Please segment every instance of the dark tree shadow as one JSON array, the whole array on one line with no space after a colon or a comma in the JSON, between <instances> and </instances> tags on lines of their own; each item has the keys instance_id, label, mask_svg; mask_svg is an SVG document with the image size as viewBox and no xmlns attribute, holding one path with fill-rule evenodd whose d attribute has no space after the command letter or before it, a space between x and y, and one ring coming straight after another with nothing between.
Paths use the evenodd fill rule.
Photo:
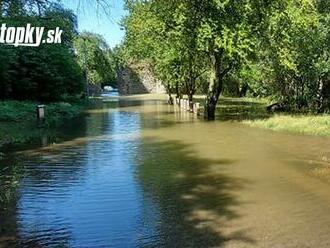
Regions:
<instances>
[{"instance_id":1,"label":"dark tree shadow","mask_svg":"<svg viewBox=\"0 0 330 248\"><path fill-rule=\"evenodd\" d=\"M226 167L230 166L235 161L225 160L213 160L198 157L187 145L176 141L171 141L163 142L150 139L144 141L141 145L142 148L139 157L139 166L137 169L137 175L145 194L151 198L155 203L160 216L158 230L159 234L158 246L165 247L221 247L228 241L234 240L240 242L252 244L256 242L247 236L243 230L234 233L224 234L223 227L230 220L241 217L232 208L242 204L235 197L233 193L243 188L248 182L238 178L233 178L225 174ZM148 245L141 244L142 247L147 247Z\"/></svg>"},{"instance_id":2,"label":"dark tree shadow","mask_svg":"<svg viewBox=\"0 0 330 248\"><path fill-rule=\"evenodd\" d=\"M265 119L270 118L273 114L267 111L267 104L260 101L252 101L245 98L220 98L216 110L216 119L224 121L239 121L250 120ZM198 99L202 107L204 103L204 100Z\"/></svg>"},{"instance_id":3,"label":"dark tree shadow","mask_svg":"<svg viewBox=\"0 0 330 248\"><path fill-rule=\"evenodd\" d=\"M265 119L271 117L272 115L271 113L267 112L266 108L266 104L259 102L255 102L249 101L243 98L222 98L219 103L217 107L217 113L221 120L232 120L239 121L248 120Z\"/></svg>"}]
</instances>

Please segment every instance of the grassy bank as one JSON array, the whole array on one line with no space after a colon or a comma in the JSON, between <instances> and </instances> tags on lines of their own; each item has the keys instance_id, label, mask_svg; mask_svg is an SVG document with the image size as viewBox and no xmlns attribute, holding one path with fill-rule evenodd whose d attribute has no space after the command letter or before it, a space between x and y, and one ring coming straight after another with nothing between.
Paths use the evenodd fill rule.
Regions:
<instances>
[{"instance_id":1,"label":"grassy bank","mask_svg":"<svg viewBox=\"0 0 330 248\"><path fill-rule=\"evenodd\" d=\"M330 136L330 115L276 115L269 118L256 120L249 120L243 121L243 123L253 127L263 128L270 129L276 131L287 132L301 134L311 135L326 136Z\"/></svg>"},{"instance_id":2,"label":"grassy bank","mask_svg":"<svg viewBox=\"0 0 330 248\"><path fill-rule=\"evenodd\" d=\"M228 98L221 98L217 107L217 115L220 120L239 121L246 125L253 127L268 129L275 131L318 136L330 136L330 115L295 114L285 113L281 113L273 114L266 111L266 107L271 103L267 99L253 98Z\"/></svg>"},{"instance_id":3,"label":"grassy bank","mask_svg":"<svg viewBox=\"0 0 330 248\"><path fill-rule=\"evenodd\" d=\"M64 121L81 115L85 109L86 103L83 101L71 103L52 103L45 106L45 122L41 128L37 128L36 111L36 103L32 102L10 101L2 101L0 104L0 145L15 143L23 143L35 137L39 136L46 130L59 125Z\"/></svg>"},{"instance_id":4,"label":"grassy bank","mask_svg":"<svg viewBox=\"0 0 330 248\"><path fill-rule=\"evenodd\" d=\"M275 114L267 111L266 109L271 103L271 101L265 98L241 98L221 97L219 100L216 111L217 119L225 121L238 121L248 126L267 129L275 131L318 136L330 136L330 115L325 114L319 115L307 114L279 113ZM199 102L203 106L205 96L196 96L195 101Z\"/></svg>"}]
</instances>

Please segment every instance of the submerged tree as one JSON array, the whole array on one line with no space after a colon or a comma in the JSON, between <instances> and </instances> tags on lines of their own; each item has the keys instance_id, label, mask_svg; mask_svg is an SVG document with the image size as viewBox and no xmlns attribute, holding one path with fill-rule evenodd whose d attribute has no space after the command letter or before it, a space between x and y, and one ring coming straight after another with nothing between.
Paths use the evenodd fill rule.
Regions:
<instances>
[{"instance_id":1,"label":"submerged tree","mask_svg":"<svg viewBox=\"0 0 330 248\"><path fill-rule=\"evenodd\" d=\"M147 2L133 1L129 1L127 5L130 15L124 19L123 24L126 31L126 35L124 43L124 50L127 58L132 62L139 60L144 60L153 65L157 77L162 80L167 91L171 95L174 91L179 98L186 93L191 101L196 91L196 80L202 75L205 70L205 56L202 55L203 52L197 49L197 44L196 39L198 26L191 22L194 13L192 13L188 2L184 4L174 2L166 4L162 1L153 1Z\"/></svg>"},{"instance_id":2,"label":"submerged tree","mask_svg":"<svg viewBox=\"0 0 330 248\"><path fill-rule=\"evenodd\" d=\"M128 5L130 13L124 24L127 31L126 46L128 50L133 49L132 54L145 54L140 51L147 51L146 57L153 59L156 68L160 68L161 79L171 82L165 84L177 86L186 93L191 101L196 89L196 79L206 71L210 71L210 78L209 89L205 105L205 116L209 119L214 119L216 105L223 88L223 81L225 77L235 66L248 60L249 54L253 51L255 44L254 34L257 30L260 11L264 6L257 1L205 1L197 0L187 1L183 0L173 1L154 0L149 2L130 1ZM139 14L139 9L144 9L143 14ZM131 24L138 20L139 25ZM131 37L138 37L141 39L132 39ZM146 46L151 49L144 50Z\"/></svg>"}]
</instances>

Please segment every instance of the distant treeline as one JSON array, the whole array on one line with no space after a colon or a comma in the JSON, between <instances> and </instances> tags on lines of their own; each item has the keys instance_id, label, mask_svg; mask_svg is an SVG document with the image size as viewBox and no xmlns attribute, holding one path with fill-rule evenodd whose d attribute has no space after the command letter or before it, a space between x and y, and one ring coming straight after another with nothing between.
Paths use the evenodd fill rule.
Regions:
<instances>
[{"instance_id":1,"label":"distant treeline","mask_svg":"<svg viewBox=\"0 0 330 248\"><path fill-rule=\"evenodd\" d=\"M0 99L32 100L45 101L57 101L65 99L69 97L83 97L86 87L86 78L89 84L95 84L99 86L116 84L114 66L110 64L113 62L111 50L101 36L95 34L89 33L78 34L77 27L77 18L71 10L66 9L56 1L40 0L2 0L0 3L0 21L8 26L17 27L25 27L27 23L37 27L44 27L48 30L60 27L63 31L61 44L42 44L38 47L17 47L0 44Z\"/></svg>"},{"instance_id":2,"label":"distant treeline","mask_svg":"<svg viewBox=\"0 0 330 248\"><path fill-rule=\"evenodd\" d=\"M183 94L187 94L191 100L196 92L205 92L208 96L205 105L205 113L208 118L214 118L215 108L220 94L226 94L240 96L267 96L280 103L289 111L311 111L320 112L329 111L330 105L330 0L278 0L274 1L256 0L225 1L213 0L162 0L140 1L130 0L125 2L129 13L123 21L123 25L126 31L126 37L120 52L123 64L141 60L146 61L153 65L158 77L164 82L169 94L174 93L179 97Z\"/></svg>"}]
</instances>

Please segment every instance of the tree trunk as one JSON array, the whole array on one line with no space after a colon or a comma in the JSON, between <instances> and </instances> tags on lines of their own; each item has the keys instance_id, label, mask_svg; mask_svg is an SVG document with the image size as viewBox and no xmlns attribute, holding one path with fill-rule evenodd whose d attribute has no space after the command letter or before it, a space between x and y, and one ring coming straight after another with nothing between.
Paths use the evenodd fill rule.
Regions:
<instances>
[{"instance_id":1,"label":"tree trunk","mask_svg":"<svg viewBox=\"0 0 330 248\"><path fill-rule=\"evenodd\" d=\"M188 95L189 107L189 111L192 112L193 112L193 96L194 94L190 91L189 90Z\"/></svg>"},{"instance_id":2,"label":"tree trunk","mask_svg":"<svg viewBox=\"0 0 330 248\"><path fill-rule=\"evenodd\" d=\"M173 97L172 97L171 93L168 93L168 103L169 105L173 105L174 103Z\"/></svg>"},{"instance_id":3,"label":"tree trunk","mask_svg":"<svg viewBox=\"0 0 330 248\"><path fill-rule=\"evenodd\" d=\"M213 53L211 57L211 67L212 65L211 71L209 88L205 104L204 113L204 115L205 119L210 120L214 120L215 118L215 112L217 103L220 95L222 91L223 85L222 79L223 75L221 73L221 54L219 53Z\"/></svg>"},{"instance_id":4,"label":"tree trunk","mask_svg":"<svg viewBox=\"0 0 330 248\"><path fill-rule=\"evenodd\" d=\"M171 88L170 84L166 84L166 88L165 86L168 96L168 103L169 105L173 105L174 103L174 102L171 92Z\"/></svg>"},{"instance_id":5,"label":"tree trunk","mask_svg":"<svg viewBox=\"0 0 330 248\"><path fill-rule=\"evenodd\" d=\"M195 90L196 86L196 78L194 76L190 75L189 84L188 82L187 88L187 92L189 103L189 111L192 112L193 112L193 97L195 93L196 89Z\"/></svg>"},{"instance_id":6,"label":"tree trunk","mask_svg":"<svg viewBox=\"0 0 330 248\"><path fill-rule=\"evenodd\" d=\"M182 99L182 95L180 91L179 83L177 81L175 84L176 98L180 99L181 97Z\"/></svg>"},{"instance_id":7,"label":"tree trunk","mask_svg":"<svg viewBox=\"0 0 330 248\"><path fill-rule=\"evenodd\" d=\"M248 84L244 83L239 93L239 96L242 97L246 97L247 93L247 92L249 88Z\"/></svg>"}]
</instances>

